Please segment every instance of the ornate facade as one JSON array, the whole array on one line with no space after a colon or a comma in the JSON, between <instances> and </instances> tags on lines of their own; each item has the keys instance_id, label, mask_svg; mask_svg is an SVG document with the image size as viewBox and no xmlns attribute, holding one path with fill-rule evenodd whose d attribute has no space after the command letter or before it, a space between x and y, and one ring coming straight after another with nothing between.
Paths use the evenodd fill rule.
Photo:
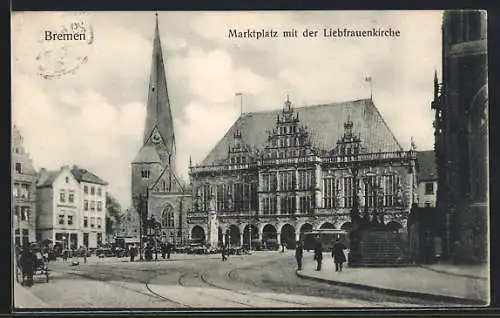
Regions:
<instances>
[{"instance_id":1,"label":"ornate facade","mask_svg":"<svg viewBox=\"0 0 500 318\"><path fill-rule=\"evenodd\" d=\"M12 133L12 165L11 169L12 183L12 192L13 224L15 240L15 245L24 245L29 242L36 241L36 207L35 203L36 197L36 185L37 173L34 168L32 160L26 151L23 144L23 138L18 128L14 125Z\"/></svg>"},{"instance_id":2,"label":"ornate facade","mask_svg":"<svg viewBox=\"0 0 500 318\"><path fill-rule=\"evenodd\" d=\"M293 245L302 232L318 228L347 228L351 226L350 213L357 190L361 216L368 218L377 218L397 229L406 230L406 220L412 204L416 199L416 185L415 168L416 152L412 149L404 151L384 121L371 99L340 103L297 108L287 99L282 110L277 111L243 114L234 124L223 138L200 164L190 167L193 205L187 216L188 233L192 239L206 240L208 228L208 214L214 210L218 221L218 245L230 240L230 245L242 245L256 239L264 241L270 238Z\"/></svg>"}]
</instances>

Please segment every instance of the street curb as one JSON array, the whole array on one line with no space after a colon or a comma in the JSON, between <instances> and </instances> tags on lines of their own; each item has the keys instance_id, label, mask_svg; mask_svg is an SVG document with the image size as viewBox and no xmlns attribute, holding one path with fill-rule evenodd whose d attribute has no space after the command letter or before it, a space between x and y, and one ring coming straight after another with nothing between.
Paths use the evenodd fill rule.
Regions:
<instances>
[{"instance_id":1,"label":"street curb","mask_svg":"<svg viewBox=\"0 0 500 318\"><path fill-rule=\"evenodd\" d=\"M452 296L440 295L425 293L409 291L400 290L396 289L379 287L356 283L343 282L317 277L312 276L305 274L300 273L296 269L296 274L299 278L311 280L326 283L331 285L335 285L356 288L365 290L376 291L390 295L404 297L413 297L417 298L430 300L435 301L450 302L455 303L462 305L488 306L487 302L485 301L456 297Z\"/></svg>"},{"instance_id":2,"label":"street curb","mask_svg":"<svg viewBox=\"0 0 500 318\"><path fill-rule=\"evenodd\" d=\"M481 280L486 281L488 281L488 278L479 276L465 274L453 273L446 271L433 268L429 266L421 265L418 266L424 269L435 272L452 276L463 277L468 278Z\"/></svg>"}]
</instances>

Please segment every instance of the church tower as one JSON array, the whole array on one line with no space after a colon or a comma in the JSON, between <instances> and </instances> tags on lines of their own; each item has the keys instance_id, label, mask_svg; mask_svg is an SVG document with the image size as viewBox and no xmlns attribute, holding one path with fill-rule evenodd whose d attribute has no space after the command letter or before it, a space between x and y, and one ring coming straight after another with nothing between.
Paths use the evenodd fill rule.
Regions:
<instances>
[{"instance_id":1,"label":"church tower","mask_svg":"<svg viewBox=\"0 0 500 318\"><path fill-rule=\"evenodd\" d=\"M145 122L142 146L132 163L132 198L135 203L139 196L149 193L154 187L157 191L168 192L178 191L181 188L175 173L175 156L176 152L173 122L167 87L166 76L159 31L158 22L158 16L156 15L155 33L154 37L147 105L147 113Z\"/></svg>"}]
</instances>

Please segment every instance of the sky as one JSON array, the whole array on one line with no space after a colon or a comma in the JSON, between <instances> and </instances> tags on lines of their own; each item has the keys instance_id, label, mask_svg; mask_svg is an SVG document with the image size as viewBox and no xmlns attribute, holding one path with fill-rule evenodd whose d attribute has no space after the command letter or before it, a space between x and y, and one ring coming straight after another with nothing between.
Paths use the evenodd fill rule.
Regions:
<instances>
[{"instance_id":1,"label":"sky","mask_svg":"<svg viewBox=\"0 0 500 318\"><path fill-rule=\"evenodd\" d=\"M435 11L294 11L270 12L158 12L158 18L177 145L177 172L183 180L188 180L189 156L195 164L200 163L240 115L240 100L234 93L242 92L243 112L255 112L282 108L288 94L295 107L368 98L371 88L364 78L371 77L374 103L402 146L407 149L413 136L418 150L428 150L433 148L433 113L429 106L433 96L434 71L441 75L441 11ZM130 207L131 163L141 146L145 117L155 22L155 12L17 12L12 15L12 121L20 130L24 137L25 148L33 159L35 168L59 169L62 165L79 165L93 172L109 183L109 191L125 208ZM400 37L356 38L323 37L322 28L361 30L376 28L400 30ZM274 30L280 33L293 28L298 31L298 38L241 39L228 37L229 29L246 30ZM45 41L45 32L72 28L86 33L85 41ZM306 29L319 31L317 38L303 38L302 33Z\"/></svg>"}]
</instances>

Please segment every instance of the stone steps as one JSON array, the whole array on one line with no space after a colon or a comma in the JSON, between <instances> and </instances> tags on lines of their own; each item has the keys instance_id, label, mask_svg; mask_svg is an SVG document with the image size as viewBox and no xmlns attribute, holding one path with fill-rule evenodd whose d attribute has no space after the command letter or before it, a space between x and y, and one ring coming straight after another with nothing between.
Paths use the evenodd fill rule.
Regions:
<instances>
[{"instance_id":1,"label":"stone steps","mask_svg":"<svg viewBox=\"0 0 500 318\"><path fill-rule=\"evenodd\" d=\"M362 235L362 239L360 247L360 250L362 257L356 264L356 266L376 267L393 266L402 266L409 265L409 259L405 254L405 242L399 233L383 231L375 231L371 232L364 232Z\"/></svg>"}]
</instances>

